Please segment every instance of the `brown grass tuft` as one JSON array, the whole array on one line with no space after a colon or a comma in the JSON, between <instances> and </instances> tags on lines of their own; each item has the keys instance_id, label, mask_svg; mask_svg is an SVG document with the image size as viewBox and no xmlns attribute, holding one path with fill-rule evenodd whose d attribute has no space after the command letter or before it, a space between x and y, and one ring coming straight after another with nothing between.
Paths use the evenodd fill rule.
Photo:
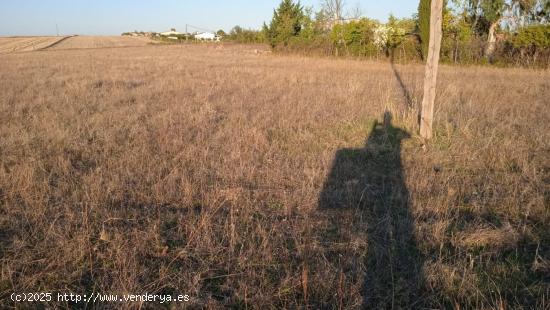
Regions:
<instances>
[{"instance_id":1,"label":"brown grass tuft","mask_svg":"<svg viewBox=\"0 0 550 310\"><path fill-rule=\"evenodd\" d=\"M516 248L520 239L520 235L509 224L499 229L484 228L478 228L471 231L466 231L458 233L454 238L453 245L457 247L471 250L479 248L490 251L502 252Z\"/></svg>"}]
</instances>

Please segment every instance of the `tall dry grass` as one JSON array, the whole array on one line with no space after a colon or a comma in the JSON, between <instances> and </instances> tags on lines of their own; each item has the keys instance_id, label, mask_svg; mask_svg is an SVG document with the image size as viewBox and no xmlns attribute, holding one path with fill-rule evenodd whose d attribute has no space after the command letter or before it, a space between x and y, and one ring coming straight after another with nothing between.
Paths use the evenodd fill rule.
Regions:
<instances>
[{"instance_id":1,"label":"tall dry grass","mask_svg":"<svg viewBox=\"0 0 550 310\"><path fill-rule=\"evenodd\" d=\"M124 293L190 293L193 306L201 307L359 308L372 306L411 308L545 308L549 305L550 244L549 221L550 140L549 133L550 73L542 71L441 67L434 140L425 144L417 137L414 107L420 99L423 69L419 66L393 66L381 63L280 56L264 56L239 46L216 47L182 45L116 49L53 51L1 56L0 65L0 305L14 307L7 297L12 292L53 291ZM327 210L319 205L335 176L339 187L366 183L377 210L368 201ZM351 158L367 171L351 172L356 179L338 179L338 154ZM376 125L386 110L393 114L393 132ZM415 283L406 278L410 270L400 262L415 257ZM412 137L392 144L395 131ZM134 305L107 304L100 308L138 307ZM395 187L399 187L399 209L395 209ZM387 277L387 282L376 281L377 276Z\"/></svg>"}]
</instances>

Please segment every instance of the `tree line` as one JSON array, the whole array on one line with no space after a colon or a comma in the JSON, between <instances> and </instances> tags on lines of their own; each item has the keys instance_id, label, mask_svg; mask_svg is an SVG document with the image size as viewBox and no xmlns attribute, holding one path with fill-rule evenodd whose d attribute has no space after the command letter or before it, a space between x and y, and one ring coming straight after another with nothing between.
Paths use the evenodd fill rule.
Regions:
<instances>
[{"instance_id":1,"label":"tree line","mask_svg":"<svg viewBox=\"0 0 550 310\"><path fill-rule=\"evenodd\" d=\"M272 20L264 25L262 30L249 30L236 26L225 38L244 43L268 43L275 50L310 54L375 58L390 58L395 61L424 61L427 54L431 0L420 0L417 13L412 18L397 18L391 15L385 23L364 16L358 7L348 8L343 0L322 0L320 10L316 11L293 0L282 0L280 4L274 11ZM466 64L487 63L550 67L550 0L444 0L443 19L443 38L441 50L441 62Z\"/></svg>"}]
</instances>

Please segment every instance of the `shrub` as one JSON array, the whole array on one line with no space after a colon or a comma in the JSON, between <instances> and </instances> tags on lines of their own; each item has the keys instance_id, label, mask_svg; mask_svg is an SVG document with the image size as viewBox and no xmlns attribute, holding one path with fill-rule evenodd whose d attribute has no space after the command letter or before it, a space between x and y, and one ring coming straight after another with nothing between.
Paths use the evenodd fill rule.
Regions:
<instances>
[{"instance_id":1,"label":"shrub","mask_svg":"<svg viewBox=\"0 0 550 310\"><path fill-rule=\"evenodd\" d=\"M346 49L345 50L348 55L359 56L370 56L376 53L376 47L374 44L375 31L378 26L377 22L365 18L360 20L334 26L330 34L330 40L335 47Z\"/></svg>"},{"instance_id":2,"label":"shrub","mask_svg":"<svg viewBox=\"0 0 550 310\"><path fill-rule=\"evenodd\" d=\"M523 49L526 48L545 49L550 48L550 25L544 25L536 25L523 28L518 31L517 35L513 38L512 42L515 48Z\"/></svg>"},{"instance_id":3,"label":"shrub","mask_svg":"<svg viewBox=\"0 0 550 310\"><path fill-rule=\"evenodd\" d=\"M250 29L245 29L239 26L235 26L230 32L229 35L223 37L226 40L233 41L239 43L265 43L266 41L263 31L259 31Z\"/></svg>"}]
</instances>

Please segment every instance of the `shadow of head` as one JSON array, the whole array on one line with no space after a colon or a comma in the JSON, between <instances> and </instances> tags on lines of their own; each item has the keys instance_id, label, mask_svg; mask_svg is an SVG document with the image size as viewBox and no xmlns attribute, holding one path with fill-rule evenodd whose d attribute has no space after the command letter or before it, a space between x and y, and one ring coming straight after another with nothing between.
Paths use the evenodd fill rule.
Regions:
<instances>
[{"instance_id":1,"label":"shadow of head","mask_svg":"<svg viewBox=\"0 0 550 310\"><path fill-rule=\"evenodd\" d=\"M365 148L349 148L338 150L334 158L330 172L325 183L319 199L319 208L344 208L365 207L379 196L383 186L389 181L394 182L402 182L401 145L403 140L410 138L410 134L392 124L392 114L386 111L383 116L383 122L375 121L365 142Z\"/></svg>"}]
</instances>

